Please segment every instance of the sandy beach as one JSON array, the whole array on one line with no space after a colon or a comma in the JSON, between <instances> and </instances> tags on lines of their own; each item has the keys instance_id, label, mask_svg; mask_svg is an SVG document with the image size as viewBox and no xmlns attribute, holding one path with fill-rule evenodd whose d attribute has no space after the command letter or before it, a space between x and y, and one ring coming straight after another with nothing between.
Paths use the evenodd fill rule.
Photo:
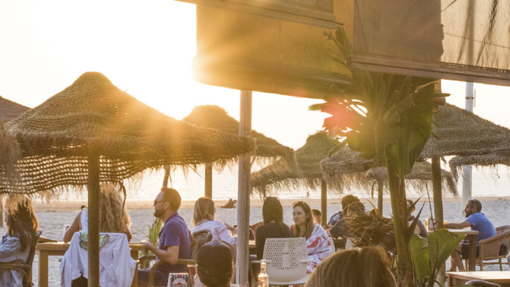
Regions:
<instances>
[{"instance_id":1,"label":"sandy beach","mask_svg":"<svg viewBox=\"0 0 510 287\"><path fill-rule=\"evenodd\" d=\"M71 224L81 206L87 202L69 201L62 201L49 204L45 204L38 201L35 207L40 226L43 230L43 236L61 241L63 224ZM127 205L132 221L133 242L138 242L146 237L139 231L147 232L147 224L152 224L152 201L127 201ZM482 201L484 213L492 220L495 226L510 224L510 198L506 197L477 198ZM444 218L450 222L462 222L465 217L461 214L460 197L444 197ZM216 219L232 225L236 224L237 210L220 208L226 201L218 200L217 204ZM49 264L49 278L50 286L56 287L60 285L59 261L60 257L50 257ZM262 201L252 198L250 213L250 224L262 221L261 208ZM191 221L194 201L184 201L179 212L191 228ZM284 210L284 220L288 225L292 225L292 213L291 204L298 200L286 199L281 200ZM328 200L328 217L340 210L340 198ZM33 280L36 286L38 281L38 259L36 255L34 265ZM430 217L430 209L427 202L423 209L421 220ZM389 198L385 198L384 215L390 216L390 209ZM314 208L320 209L320 200L316 199L306 200ZM363 199L367 210L371 209L370 202L377 204L376 199ZM488 270L499 270L499 266L493 265L483 269ZM0 232L5 232L5 228L0 228ZM510 269L505 264L505 270ZM420 203L417 208L422 208Z\"/></svg>"}]
</instances>

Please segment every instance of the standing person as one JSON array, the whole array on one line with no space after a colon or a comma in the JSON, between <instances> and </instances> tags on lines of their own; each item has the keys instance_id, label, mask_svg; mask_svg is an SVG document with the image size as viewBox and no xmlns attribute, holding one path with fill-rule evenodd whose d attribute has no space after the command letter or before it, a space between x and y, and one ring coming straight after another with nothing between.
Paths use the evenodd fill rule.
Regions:
<instances>
[{"instance_id":1,"label":"standing person","mask_svg":"<svg viewBox=\"0 0 510 287\"><path fill-rule=\"evenodd\" d=\"M342 218L344 210L348 208L350 204L357 202L361 202L359 198L353 195L347 195L343 197L342 196L341 203L342 210L332 215L329 221L328 222L328 227L330 228L332 227Z\"/></svg>"},{"instance_id":2,"label":"standing person","mask_svg":"<svg viewBox=\"0 0 510 287\"><path fill-rule=\"evenodd\" d=\"M236 245L237 238L229 234L228 229L235 235L236 233L236 229L227 224L225 224L219 221L214 219L215 211L214 203L211 199L204 197L200 197L196 202L194 206L194 210L192 222L196 226L190 231L194 232L202 230L207 229L211 231L214 239L220 240L228 243L234 246Z\"/></svg>"},{"instance_id":3,"label":"standing person","mask_svg":"<svg viewBox=\"0 0 510 287\"><path fill-rule=\"evenodd\" d=\"M258 227L256 231L256 251L258 259L262 259L266 238L286 238L293 237L292 233L290 229L283 221L283 210L282 206L280 202L277 198L273 197L267 197L264 202L262 209L263 220L264 224Z\"/></svg>"},{"instance_id":4,"label":"standing person","mask_svg":"<svg viewBox=\"0 0 510 287\"><path fill-rule=\"evenodd\" d=\"M158 248L148 242L141 242L145 247L156 255L158 260L163 260L165 263L158 267L154 276L154 286L167 286L169 273L178 273L187 272L187 266L182 264L176 264L179 259L190 259L190 242L189 231L186 223L182 217L178 214L178 210L181 204L181 198L177 190L170 188L162 188L160 193L156 197L154 201L154 216L160 218L165 225L159 233ZM139 270L138 283L140 287L146 286L149 278L149 269Z\"/></svg>"},{"instance_id":5,"label":"standing person","mask_svg":"<svg viewBox=\"0 0 510 287\"><path fill-rule=\"evenodd\" d=\"M4 214L6 221L7 232L3 236L0 243L0 263L13 263L26 262L30 251L30 243L36 234L38 227L38 221L35 215L31 201L27 196L13 195L6 200L6 208ZM23 276L20 271L13 269L4 269L0 268L0 286L4 286L23 287Z\"/></svg>"},{"instance_id":6,"label":"standing person","mask_svg":"<svg viewBox=\"0 0 510 287\"><path fill-rule=\"evenodd\" d=\"M476 253L478 254L478 242L480 241L497 235L496 229L491 221L481 212L482 208L482 205L480 201L476 199L472 199L467 202L464 212L465 211L466 220L461 223L450 223L443 225L449 229L461 229L471 227L471 230L475 230L479 232L477 239L477 249ZM451 256L451 270L455 271L457 266L460 272L465 271L464 267L462 263L462 259L469 259L469 242L463 240Z\"/></svg>"},{"instance_id":7,"label":"standing person","mask_svg":"<svg viewBox=\"0 0 510 287\"><path fill-rule=\"evenodd\" d=\"M324 229L318 224L313 222L313 218L310 206L306 202L300 201L293 204L293 214L294 224L291 228L294 237L305 237L308 250L308 260L307 273L312 273L320 263L333 253L333 242Z\"/></svg>"},{"instance_id":8,"label":"standing person","mask_svg":"<svg viewBox=\"0 0 510 287\"><path fill-rule=\"evenodd\" d=\"M130 216L121 196L120 192L116 186L110 183L103 183L100 188L100 214L99 231L106 233L125 233L127 236L129 242L132 237L130 230L131 225ZM88 208L83 207L81 211L78 213L70 227L66 231L64 235L64 242L70 242L75 232L88 230Z\"/></svg>"}]
</instances>

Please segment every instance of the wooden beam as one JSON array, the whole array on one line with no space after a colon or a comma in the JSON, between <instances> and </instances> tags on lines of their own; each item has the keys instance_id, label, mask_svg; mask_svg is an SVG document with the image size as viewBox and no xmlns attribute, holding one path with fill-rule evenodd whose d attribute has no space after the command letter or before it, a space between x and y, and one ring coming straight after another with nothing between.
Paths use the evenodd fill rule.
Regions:
<instances>
[{"instance_id":1,"label":"wooden beam","mask_svg":"<svg viewBox=\"0 0 510 287\"><path fill-rule=\"evenodd\" d=\"M212 199L212 189L213 173L212 163L207 163L206 165L205 163L205 197Z\"/></svg>"},{"instance_id":2,"label":"wooden beam","mask_svg":"<svg viewBox=\"0 0 510 287\"><path fill-rule=\"evenodd\" d=\"M88 157L88 236L88 287L95 287L99 286L100 280L100 269L99 246L99 235L100 189L99 183L100 163L99 154L90 153Z\"/></svg>"},{"instance_id":3,"label":"wooden beam","mask_svg":"<svg viewBox=\"0 0 510 287\"><path fill-rule=\"evenodd\" d=\"M163 188L167 188L168 186L168 184L170 176L170 166L166 165L165 167L164 165L164 175L163 184Z\"/></svg>"},{"instance_id":4,"label":"wooden beam","mask_svg":"<svg viewBox=\"0 0 510 287\"><path fill-rule=\"evenodd\" d=\"M244 154L239 157L238 182L237 222L237 246L236 269L236 281L238 285L242 285L249 280L248 276L249 264L249 228L251 181L250 183L251 160L250 154ZM239 135L244 136L251 136L252 102L252 91L241 91L240 102L240 116Z\"/></svg>"},{"instance_id":5,"label":"wooden beam","mask_svg":"<svg viewBox=\"0 0 510 287\"><path fill-rule=\"evenodd\" d=\"M377 181L378 193L378 213L381 218L383 215L383 195L384 185L382 181Z\"/></svg>"},{"instance_id":6,"label":"wooden beam","mask_svg":"<svg viewBox=\"0 0 510 287\"><path fill-rule=\"evenodd\" d=\"M321 225L323 226L327 226L327 184L325 180L323 179L321 182Z\"/></svg>"}]
</instances>

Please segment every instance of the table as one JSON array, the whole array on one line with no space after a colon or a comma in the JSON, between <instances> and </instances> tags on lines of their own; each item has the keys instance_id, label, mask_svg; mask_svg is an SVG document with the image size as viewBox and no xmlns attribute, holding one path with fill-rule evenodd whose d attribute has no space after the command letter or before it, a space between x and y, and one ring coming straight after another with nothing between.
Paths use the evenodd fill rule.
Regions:
<instances>
[{"instance_id":1,"label":"table","mask_svg":"<svg viewBox=\"0 0 510 287\"><path fill-rule=\"evenodd\" d=\"M39 266L38 287L48 287L48 256L63 256L68 249L71 243L55 242L57 243L38 243L36 247L36 254L39 255ZM129 246L131 249L131 257L136 260L138 260L138 252L144 250L144 246L139 243L130 243ZM136 268L135 272L132 287L138 287L138 273Z\"/></svg>"},{"instance_id":2,"label":"table","mask_svg":"<svg viewBox=\"0 0 510 287\"><path fill-rule=\"evenodd\" d=\"M459 235L465 235L465 240L468 240L470 245L469 252L468 267L468 271L475 271L476 269L476 261L477 237L479 232L475 230L453 229L449 229L449 230L452 234ZM428 233L432 233L432 230L429 230Z\"/></svg>"},{"instance_id":3,"label":"table","mask_svg":"<svg viewBox=\"0 0 510 287\"><path fill-rule=\"evenodd\" d=\"M468 281L473 280L482 280L501 285L503 287L510 287L510 271L478 271L476 272L448 272L446 273L448 280L450 286L461 285Z\"/></svg>"}]
</instances>

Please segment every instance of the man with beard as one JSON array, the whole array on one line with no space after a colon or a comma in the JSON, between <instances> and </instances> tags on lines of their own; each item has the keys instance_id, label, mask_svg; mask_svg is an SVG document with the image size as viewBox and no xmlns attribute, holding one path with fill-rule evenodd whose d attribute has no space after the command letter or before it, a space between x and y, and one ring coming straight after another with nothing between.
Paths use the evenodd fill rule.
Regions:
<instances>
[{"instance_id":1,"label":"man with beard","mask_svg":"<svg viewBox=\"0 0 510 287\"><path fill-rule=\"evenodd\" d=\"M159 234L158 248L148 242L142 242L146 249L151 251L157 256L157 260L163 260L165 263L158 267L154 276L154 286L167 286L168 276L169 273L178 273L187 272L187 266L182 264L176 264L178 259L190 259L190 234L186 223L182 217L177 212L181 204L181 198L177 190L170 188L163 188L154 201L154 216L160 218L165 225ZM146 286L149 278L149 269L139 270L138 281L138 286Z\"/></svg>"},{"instance_id":2,"label":"man with beard","mask_svg":"<svg viewBox=\"0 0 510 287\"><path fill-rule=\"evenodd\" d=\"M477 249L476 253L478 257L478 242L480 241L497 235L496 229L491 221L481 212L482 209L482 205L480 201L476 199L470 199L466 205L465 212L466 220L461 223L450 223L443 225L447 228L452 229L461 229L471 227L471 230L475 230L479 232L477 239ZM462 259L469 259L469 242L463 241L451 255L451 271L456 271L457 266L460 272L465 271L464 267L462 263Z\"/></svg>"}]
</instances>

